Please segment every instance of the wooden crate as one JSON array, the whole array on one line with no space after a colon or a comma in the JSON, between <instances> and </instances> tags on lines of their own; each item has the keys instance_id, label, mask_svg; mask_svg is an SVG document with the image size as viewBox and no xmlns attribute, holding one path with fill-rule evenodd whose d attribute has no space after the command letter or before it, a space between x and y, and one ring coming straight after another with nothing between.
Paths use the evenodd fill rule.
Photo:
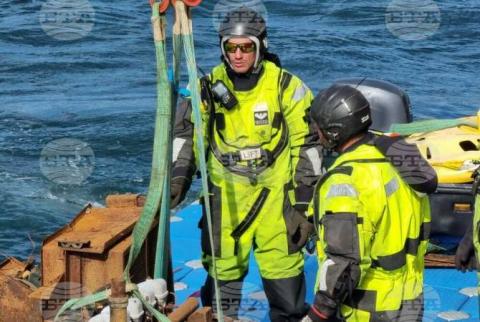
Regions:
<instances>
[{"instance_id":1,"label":"wooden crate","mask_svg":"<svg viewBox=\"0 0 480 322\"><path fill-rule=\"evenodd\" d=\"M91 294L109 286L111 280L121 278L128 259L132 238L131 234L135 224L139 218L142 210L143 200L136 195L128 195L124 196L108 196L107 201L107 208L96 208L91 205L86 206L70 223L53 234L44 241L41 253L42 286L33 293L32 297L44 301L50 299L59 285L75 288L75 296L81 296ZM130 271L132 281L137 283L153 276L157 233L157 225L155 224L149 234L146 241L141 250Z\"/></svg>"}]
</instances>

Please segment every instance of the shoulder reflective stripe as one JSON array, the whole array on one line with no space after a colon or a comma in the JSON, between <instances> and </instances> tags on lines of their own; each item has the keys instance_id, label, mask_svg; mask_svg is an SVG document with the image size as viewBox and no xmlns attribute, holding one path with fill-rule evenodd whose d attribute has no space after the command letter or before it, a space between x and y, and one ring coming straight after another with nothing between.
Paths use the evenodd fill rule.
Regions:
<instances>
[{"instance_id":1,"label":"shoulder reflective stripe","mask_svg":"<svg viewBox=\"0 0 480 322\"><path fill-rule=\"evenodd\" d=\"M322 291L327 291L327 279L326 281L327 276L327 272L329 267L333 265L335 265L335 263L333 260L329 259L327 259L323 264L321 267L319 277L319 290Z\"/></svg>"},{"instance_id":2,"label":"shoulder reflective stripe","mask_svg":"<svg viewBox=\"0 0 480 322\"><path fill-rule=\"evenodd\" d=\"M317 176L321 174L321 170L322 160L319 153L318 149L314 147L313 147L311 148L310 148L305 151L309 160L310 160L315 175Z\"/></svg>"},{"instance_id":3,"label":"shoulder reflective stripe","mask_svg":"<svg viewBox=\"0 0 480 322\"><path fill-rule=\"evenodd\" d=\"M294 102L297 102L304 98L307 93L308 90L304 84L302 82L296 89L294 93L293 98L292 98Z\"/></svg>"},{"instance_id":4,"label":"shoulder reflective stripe","mask_svg":"<svg viewBox=\"0 0 480 322\"><path fill-rule=\"evenodd\" d=\"M175 138L173 141L172 160L172 162L178 161L177 160L181 150L186 142L186 139L180 138Z\"/></svg>"},{"instance_id":5,"label":"shoulder reflective stripe","mask_svg":"<svg viewBox=\"0 0 480 322\"><path fill-rule=\"evenodd\" d=\"M336 184L331 186L327 194L326 198L339 197L355 197L359 196L354 186L349 184Z\"/></svg>"},{"instance_id":6,"label":"shoulder reflective stripe","mask_svg":"<svg viewBox=\"0 0 480 322\"><path fill-rule=\"evenodd\" d=\"M394 177L385 185L385 189L387 197L391 196L391 195L399 189L399 184L398 179Z\"/></svg>"},{"instance_id":7,"label":"shoulder reflective stripe","mask_svg":"<svg viewBox=\"0 0 480 322\"><path fill-rule=\"evenodd\" d=\"M315 187L314 200L314 219L315 227L318 227L319 219L319 193L320 189L323 184L331 175L336 174L340 174L351 175L354 169L350 166L344 166L342 167L337 167L329 171L322 176L319 181Z\"/></svg>"},{"instance_id":8,"label":"shoulder reflective stripe","mask_svg":"<svg viewBox=\"0 0 480 322\"><path fill-rule=\"evenodd\" d=\"M376 291L368 290L355 289L352 293L351 302L345 304L349 305L353 308L371 312L376 312L376 303L377 293Z\"/></svg>"},{"instance_id":9,"label":"shoulder reflective stripe","mask_svg":"<svg viewBox=\"0 0 480 322\"><path fill-rule=\"evenodd\" d=\"M398 269L402 267L406 264L406 256L407 254L415 256L418 254L418 250L419 246L422 241L426 241L430 232L430 223L424 223L420 228L419 236L416 238L406 238L404 249L394 254L386 256L379 256L376 260L372 260L372 268L382 267L385 270L390 271Z\"/></svg>"}]
</instances>

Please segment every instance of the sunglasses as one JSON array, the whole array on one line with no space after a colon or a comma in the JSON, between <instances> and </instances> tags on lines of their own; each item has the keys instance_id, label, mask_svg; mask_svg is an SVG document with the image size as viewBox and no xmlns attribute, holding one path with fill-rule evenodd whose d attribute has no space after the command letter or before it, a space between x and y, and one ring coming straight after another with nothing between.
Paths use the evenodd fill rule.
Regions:
<instances>
[{"instance_id":1,"label":"sunglasses","mask_svg":"<svg viewBox=\"0 0 480 322\"><path fill-rule=\"evenodd\" d=\"M229 53L235 53L239 48L242 53L250 53L254 52L256 48L255 43L251 42L249 43L239 44L235 44L227 42L224 46L225 51Z\"/></svg>"}]
</instances>

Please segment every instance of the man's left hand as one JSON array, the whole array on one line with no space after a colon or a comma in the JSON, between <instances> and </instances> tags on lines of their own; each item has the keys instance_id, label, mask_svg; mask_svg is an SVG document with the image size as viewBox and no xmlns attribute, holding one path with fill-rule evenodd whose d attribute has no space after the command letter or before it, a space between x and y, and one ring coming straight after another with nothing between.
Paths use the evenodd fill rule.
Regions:
<instances>
[{"instance_id":1,"label":"man's left hand","mask_svg":"<svg viewBox=\"0 0 480 322\"><path fill-rule=\"evenodd\" d=\"M295 213L293 215L292 222L292 226L296 227L296 230L291 232L292 234L291 239L292 237L292 242L296 244L299 248L303 248L306 244L309 239L315 232L315 228L313 224L306 218L305 212L294 209Z\"/></svg>"}]
</instances>

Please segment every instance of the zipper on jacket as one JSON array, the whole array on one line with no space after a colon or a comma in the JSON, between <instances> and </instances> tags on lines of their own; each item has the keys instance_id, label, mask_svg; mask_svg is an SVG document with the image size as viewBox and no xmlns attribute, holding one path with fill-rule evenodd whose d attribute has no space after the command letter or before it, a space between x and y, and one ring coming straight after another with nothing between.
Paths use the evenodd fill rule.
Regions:
<instances>
[{"instance_id":1,"label":"zipper on jacket","mask_svg":"<svg viewBox=\"0 0 480 322\"><path fill-rule=\"evenodd\" d=\"M269 188L263 188L249 211L247 215L244 219L233 231L230 236L235 240L234 254L237 255L238 253L239 241L241 237L253 223L255 218L257 217L265 202L270 192Z\"/></svg>"}]
</instances>

